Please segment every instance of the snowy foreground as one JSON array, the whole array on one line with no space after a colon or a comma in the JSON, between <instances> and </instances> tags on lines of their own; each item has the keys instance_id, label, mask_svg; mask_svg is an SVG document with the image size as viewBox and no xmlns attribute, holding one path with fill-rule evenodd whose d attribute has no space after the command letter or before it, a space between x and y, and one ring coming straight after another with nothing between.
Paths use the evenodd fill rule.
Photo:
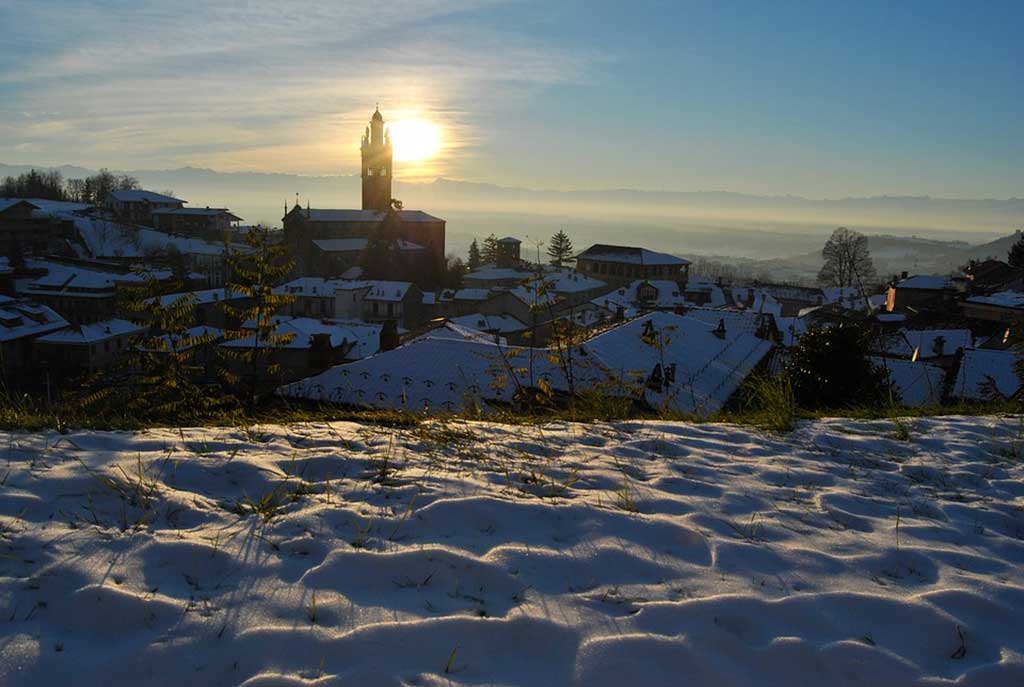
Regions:
<instances>
[{"instance_id":1,"label":"snowy foreground","mask_svg":"<svg viewBox=\"0 0 1024 687\"><path fill-rule=\"evenodd\" d=\"M627 685L1024 685L1024 466L1018 421L1005 418L914 419L909 441L897 440L892 423L838 420L805 424L784 438L730 426L651 422L533 427L456 423L405 431L350 423L132 433L12 434L3 436L0 497L0 685L22 685Z\"/></svg>"}]
</instances>

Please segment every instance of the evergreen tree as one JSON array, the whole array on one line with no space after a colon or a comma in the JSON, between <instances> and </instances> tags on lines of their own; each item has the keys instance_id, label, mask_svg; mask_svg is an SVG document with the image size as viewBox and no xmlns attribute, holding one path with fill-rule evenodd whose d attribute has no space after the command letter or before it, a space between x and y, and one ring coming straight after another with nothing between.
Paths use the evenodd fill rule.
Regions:
<instances>
[{"instance_id":1,"label":"evergreen tree","mask_svg":"<svg viewBox=\"0 0 1024 687\"><path fill-rule=\"evenodd\" d=\"M497 264L499 255L499 247L498 242L494 234L492 232L484 241L481 256L484 264Z\"/></svg>"},{"instance_id":2,"label":"evergreen tree","mask_svg":"<svg viewBox=\"0 0 1024 687\"><path fill-rule=\"evenodd\" d=\"M181 291L183 284L162 282L151 273L139 270L142 281L122 288L119 294L119 306L128 318L146 328L126 350L124 360L109 371L89 378L83 383L84 407L89 411L119 416L134 422L200 422L207 412L223 405L223 399L210 393L204 385L205 369L196 361L201 347L213 344L214 338L208 334L198 335L190 331L195 326L195 299L190 293L172 299L166 296L168 290Z\"/></svg>"},{"instance_id":3,"label":"evergreen tree","mask_svg":"<svg viewBox=\"0 0 1024 687\"><path fill-rule=\"evenodd\" d=\"M805 409L834 409L864 405L874 407L887 403L892 396L886 372L876 367L869 358L871 332L864 324L844 322L831 327L812 329L800 337L797 346L793 348L787 368L796 402Z\"/></svg>"},{"instance_id":4,"label":"evergreen tree","mask_svg":"<svg viewBox=\"0 0 1024 687\"><path fill-rule=\"evenodd\" d=\"M229 293L245 295L247 303L235 306L226 300L221 305L229 318L240 323L240 329L225 331L225 338L234 344L224 348L230 361L235 363L235 369L226 369L224 373L227 383L243 388L246 411L252 415L258 401L261 384L273 378L281 367L271 359L274 349L288 344L295 335L278 333L279 323L275 317L284 306L295 300L293 296L273 293L273 288L288 276L294 264L285 245L272 243L267 227L257 226L246 234L245 241L248 250L235 252L229 255L228 277L226 288ZM251 328L244 328L247 322Z\"/></svg>"},{"instance_id":5,"label":"evergreen tree","mask_svg":"<svg viewBox=\"0 0 1024 687\"><path fill-rule=\"evenodd\" d=\"M552 238L547 250L547 253L550 258L550 264L560 268L572 257L573 249L572 242L564 230L559 230Z\"/></svg>"},{"instance_id":6,"label":"evergreen tree","mask_svg":"<svg viewBox=\"0 0 1024 687\"><path fill-rule=\"evenodd\" d=\"M1012 245L1008 253L1007 261L1010 266L1017 268L1024 268L1024 234L1019 234L1018 240Z\"/></svg>"},{"instance_id":7,"label":"evergreen tree","mask_svg":"<svg viewBox=\"0 0 1024 687\"><path fill-rule=\"evenodd\" d=\"M481 266L482 262L481 254L478 242L475 237L469 246L468 263L469 270L476 270Z\"/></svg>"}]
</instances>

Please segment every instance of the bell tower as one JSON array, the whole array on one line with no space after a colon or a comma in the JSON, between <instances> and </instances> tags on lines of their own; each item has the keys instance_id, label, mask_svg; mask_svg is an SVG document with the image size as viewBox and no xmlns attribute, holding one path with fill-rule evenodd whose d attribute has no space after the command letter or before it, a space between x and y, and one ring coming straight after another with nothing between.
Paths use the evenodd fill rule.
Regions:
<instances>
[{"instance_id":1,"label":"bell tower","mask_svg":"<svg viewBox=\"0 0 1024 687\"><path fill-rule=\"evenodd\" d=\"M387 211L391 207L392 193L392 146L388 132L384 127L384 121L378 107L374 112L361 142L362 209L367 210Z\"/></svg>"}]
</instances>

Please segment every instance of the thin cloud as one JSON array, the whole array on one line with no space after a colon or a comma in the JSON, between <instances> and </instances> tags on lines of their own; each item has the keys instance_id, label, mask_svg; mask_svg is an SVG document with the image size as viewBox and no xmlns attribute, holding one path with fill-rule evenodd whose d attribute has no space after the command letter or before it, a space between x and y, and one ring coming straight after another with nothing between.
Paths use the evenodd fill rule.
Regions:
<instances>
[{"instance_id":1,"label":"thin cloud","mask_svg":"<svg viewBox=\"0 0 1024 687\"><path fill-rule=\"evenodd\" d=\"M22 35L0 45L0 112L0 155L13 162L68 161L94 165L127 166L194 164L233 169L266 169L310 173L336 172L357 163L356 141L376 99L386 110L415 110L443 128L445 166L423 166L426 174L451 172L482 134L466 112L480 113L560 83L583 82L597 55L584 55L480 26L469 17L487 3L452 0L445 2L394 2L379 6L337 6L321 3L247 3L243 9L211 7L204 3L107 3L101 4L16 2L0 13L0 19L16 19Z\"/></svg>"}]
</instances>

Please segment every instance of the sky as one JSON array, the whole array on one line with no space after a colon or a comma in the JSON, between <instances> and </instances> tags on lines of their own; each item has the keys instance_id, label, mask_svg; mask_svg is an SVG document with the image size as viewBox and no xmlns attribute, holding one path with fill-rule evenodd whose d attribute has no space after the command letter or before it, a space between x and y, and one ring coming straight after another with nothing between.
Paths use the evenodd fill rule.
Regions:
<instances>
[{"instance_id":1,"label":"sky","mask_svg":"<svg viewBox=\"0 0 1024 687\"><path fill-rule=\"evenodd\" d=\"M377 102L389 122L425 123L434 134L431 158L397 164L398 177L420 181L438 176L541 189L600 189L715 190L822 197L885 195L997 198L1024 197L1024 2L870 2L656 2L435 0L356 2L93 2L0 0L0 134L0 162L134 170L185 167L314 174L358 174L358 140Z\"/></svg>"}]
</instances>

